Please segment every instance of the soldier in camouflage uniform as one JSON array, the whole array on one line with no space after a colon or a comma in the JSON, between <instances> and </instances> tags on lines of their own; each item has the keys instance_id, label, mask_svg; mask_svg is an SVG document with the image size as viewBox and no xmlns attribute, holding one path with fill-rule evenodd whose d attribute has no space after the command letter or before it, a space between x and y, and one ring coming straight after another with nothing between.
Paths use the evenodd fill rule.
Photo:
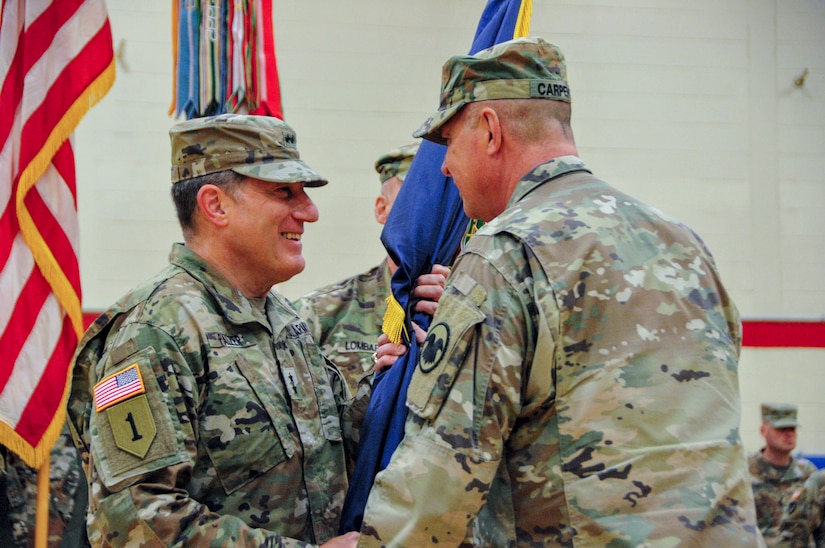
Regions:
<instances>
[{"instance_id":1,"label":"soldier in camouflage uniform","mask_svg":"<svg viewBox=\"0 0 825 548\"><path fill-rule=\"evenodd\" d=\"M68 428L64 428L50 453L50 488L47 545L52 548L88 546L85 531L84 520L87 503L87 488L77 451ZM33 547L35 534L37 497L37 470L30 467L6 447L0 446L0 498L0 521L0 546Z\"/></svg>"},{"instance_id":2,"label":"soldier in camouflage uniform","mask_svg":"<svg viewBox=\"0 0 825 548\"><path fill-rule=\"evenodd\" d=\"M388 255L380 264L365 272L312 291L292 304L309 325L311 333L324 355L339 368L347 381L350 392L357 395L357 405L365 406L369 400L360 395L370 392L374 370L374 357L387 306L386 301L391 292L390 283L392 275L398 267ZM416 142L390 151L376 160L375 169L379 175L382 190L375 200L374 215L379 224L384 225L420 144ZM431 273L419 277L413 296L420 299L416 304L416 309L432 314L449 270L441 265L434 265ZM348 459L348 466L353 467L355 462ZM352 433L357 442L358 430ZM356 414L363 415L365 407Z\"/></svg>"},{"instance_id":3,"label":"soldier in camouflage uniform","mask_svg":"<svg viewBox=\"0 0 825 548\"><path fill-rule=\"evenodd\" d=\"M811 474L805 482L802 489L795 490L790 496L790 500L787 504L781 521L780 546L791 548L807 548L811 546L818 548L825 548L825 470L817 470Z\"/></svg>"},{"instance_id":4,"label":"soldier in camouflage uniform","mask_svg":"<svg viewBox=\"0 0 825 548\"><path fill-rule=\"evenodd\" d=\"M386 306L386 300L390 292L390 280L397 267L387 256L380 264L365 272L315 290L304 296L293 303L299 313L306 321L314 338L325 356L336 364L348 380L350 392L356 393L360 384L371 381L373 369L372 355L376 350ZM381 156L374 165L381 182L381 193L375 200L374 215L379 224L384 225L420 143L416 142L399 148Z\"/></svg>"},{"instance_id":5,"label":"soldier in camouflage uniform","mask_svg":"<svg viewBox=\"0 0 825 548\"><path fill-rule=\"evenodd\" d=\"M334 538L347 485L340 418L346 404L346 387L337 371L324 360L306 325L286 300L270 288L304 270L300 239L306 223L316 221L319 212L304 190L328 182L299 159L294 130L274 117L223 115L179 123L171 129L173 198L186 243L173 245L168 268L133 290L102 314L84 336L77 351L68 410L73 432L90 484L90 506L86 524L92 545L139 546L305 546L328 541L328 545L354 545L357 535Z\"/></svg>"},{"instance_id":6,"label":"soldier in camouflage uniform","mask_svg":"<svg viewBox=\"0 0 825 548\"><path fill-rule=\"evenodd\" d=\"M365 512L359 546L456 546L761 546L739 429L740 411L737 370L741 339L739 316L702 241L686 226L595 178L578 157L570 126L570 96L562 52L540 38L507 41L472 56L454 56L444 65L440 108L415 134L448 146L442 170L454 178L468 216L486 221L456 261L424 344L407 395L409 413L404 439L386 469L377 475ZM394 349L385 343L378 350L382 359Z\"/></svg>"},{"instance_id":7,"label":"soldier in camouflage uniform","mask_svg":"<svg viewBox=\"0 0 825 548\"><path fill-rule=\"evenodd\" d=\"M292 304L308 324L312 335L324 355L340 369L354 398L353 415L364 416L370 398L363 396L371 394L374 369L374 354L377 349L377 341L382 332L383 317L386 311L386 300L390 293L390 277L399 267L388 256L379 265L365 272L313 291ZM379 157L375 163L381 184L381 191L375 202L374 215L379 224L384 225L420 144L416 142L395 149ZM432 313L449 270L441 265L434 265L430 274L419 277L413 296L425 299L416 303L416 309ZM346 422L345 426L353 442L348 449L348 474L353 474L361 428Z\"/></svg>"},{"instance_id":8,"label":"soldier in camouflage uniform","mask_svg":"<svg viewBox=\"0 0 825 548\"><path fill-rule=\"evenodd\" d=\"M761 403L762 424L759 431L765 439L765 446L750 456L748 462L757 513L758 524L768 546L781 546L779 538L784 508L789 503L794 492L799 491L807 478L816 470L816 466L808 460L801 457L794 457L791 452L796 448L797 407L791 404L777 403Z\"/></svg>"}]
</instances>

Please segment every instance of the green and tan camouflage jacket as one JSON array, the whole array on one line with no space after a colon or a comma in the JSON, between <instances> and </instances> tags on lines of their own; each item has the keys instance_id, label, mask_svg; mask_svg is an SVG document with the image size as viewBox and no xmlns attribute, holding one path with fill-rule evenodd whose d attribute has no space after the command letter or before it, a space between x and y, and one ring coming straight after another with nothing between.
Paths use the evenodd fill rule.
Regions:
<instances>
[{"instance_id":1,"label":"green and tan camouflage jacket","mask_svg":"<svg viewBox=\"0 0 825 548\"><path fill-rule=\"evenodd\" d=\"M68 410L90 483L89 536L93 545L140 546L184 545L211 546L300 546L324 542L335 535L347 484L339 412L346 403L346 388L338 373L323 359L306 326L285 298L273 292L263 299L246 299L219 274L184 245L174 245L169 266L156 277L132 291L102 315L85 334L77 352Z\"/></svg>"},{"instance_id":2,"label":"green and tan camouflage jacket","mask_svg":"<svg viewBox=\"0 0 825 548\"><path fill-rule=\"evenodd\" d=\"M780 532L782 528L782 518L784 509L796 491L801 491L803 484L816 469L815 465L808 460L800 457L791 457L791 462L787 468L780 469L766 462L761 456L762 449L749 456L748 462L757 513L758 526L764 537L768 546L785 546L780 541Z\"/></svg>"},{"instance_id":3,"label":"green and tan camouflage jacket","mask_svg":"<svg viewBox=\"0 0 825 548\"><path fill-rule=\"evenodd\" d=\"M378 474L366 507L360 545L425 546L759 546L764 545L756 526L755 512L739 430L740 404L737 369L741 341L739 316L721 283L712 257L692 230L590 175L578 157L562 157L536 167L519 182L504 212L477 232L455 264L429 331L407 395L408 415L405 437L386 469Z\"/></svg>"}]
</instances>

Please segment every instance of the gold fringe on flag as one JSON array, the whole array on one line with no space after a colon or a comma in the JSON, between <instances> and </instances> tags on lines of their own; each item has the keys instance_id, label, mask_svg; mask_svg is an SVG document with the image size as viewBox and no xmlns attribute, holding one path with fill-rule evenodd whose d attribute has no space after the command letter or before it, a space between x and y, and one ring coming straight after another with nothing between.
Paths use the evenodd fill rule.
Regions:
<instances>
[{"instance_id":1,"label":"gold fringe on flag","mask_svg":"<svg viewBox=\"0 0 825 548\"><path fill-rule=\"evenodd\" d=\"M393 344L400 344L402 341L402 332L405 337L409 338L405 323L405 312L403 308L393 295L389 295L386 300L387 304L387 309L384 316L382 330L389 338Z\"/></svg>"},{"instance_id":2,"label":"gold fringe on flag","mask_svg":"<svg viewBox=\"0 0 825 548\"><path fill-rule=\"evenodd\" d=\"M519 38L528 36L530 32L530 26L532 11L532 0L523 0L522 4L521 4L517 21L516 21L514 38Z\"/></svg>"}]
</instances>

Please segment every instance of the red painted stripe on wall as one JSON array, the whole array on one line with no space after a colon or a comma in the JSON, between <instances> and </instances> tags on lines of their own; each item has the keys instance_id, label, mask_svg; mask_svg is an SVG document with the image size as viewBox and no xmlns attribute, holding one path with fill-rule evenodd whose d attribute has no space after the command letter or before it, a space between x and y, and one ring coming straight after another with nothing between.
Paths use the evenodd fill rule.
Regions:
<instances>
[{"instance_id":1,"label":"red painted stripe on wall","mask_svg":"<svg viewBox=\"0 0 825 548\"><path fill-rule=\"evenodd\" d=\"M743 347L792 347L825 348L825 321L787 321L765 320L749 320L743 322Z\"/></svg>"}]
</instances>

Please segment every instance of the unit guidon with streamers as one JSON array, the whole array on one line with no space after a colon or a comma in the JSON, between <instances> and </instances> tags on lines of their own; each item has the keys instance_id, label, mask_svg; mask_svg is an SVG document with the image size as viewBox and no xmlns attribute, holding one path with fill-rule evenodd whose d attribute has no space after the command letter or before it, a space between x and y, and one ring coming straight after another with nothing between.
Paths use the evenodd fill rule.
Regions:
<instances>
[{"instance_id":1,"label":"unit guidon with streamers","mask_svg":"<svg viewBox=\"0 0 825 548\"><path fill-rule=\"evenodd\" d=\"M131 397L141 394L145 392L145 387L139 370L137 364L133 364L121 372L111 375L98 383L94 388L94 399L96 412L99 412L113 405Z\"/></svg>"}]
</instances>

